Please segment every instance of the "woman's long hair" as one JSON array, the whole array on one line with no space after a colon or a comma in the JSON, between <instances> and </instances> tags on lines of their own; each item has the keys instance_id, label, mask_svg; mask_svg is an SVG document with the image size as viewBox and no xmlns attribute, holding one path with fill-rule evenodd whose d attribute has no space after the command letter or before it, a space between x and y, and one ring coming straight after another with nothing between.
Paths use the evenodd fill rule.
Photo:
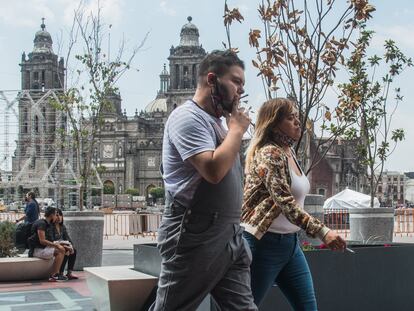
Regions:
<instances>
[{"instance_id":1,"label":"woman's long hair","mask_svg":"<svg viewBox=\"0 0 414 311\"><path fill-rule=\"evenodd\" d=\"M58 215L61 216L62 216L62 219L60 223L59 223L62 227L63 224L63 213L61 209L59 208L56 209Z\"/></svg>"},{"instance_id":2,"label":"woman's long hair","mask_svg":"<svg viewBox=\"0 0 414 311\"><path fill-rule=\"evenodd\" d=\"M255 125L254 135L250 143L246 153L246 159L245 172L247 173L253 160L256 151L272 140L272 131L276 125L280 122L294 110L294 104L291 100L284 98L277 98L266 101L261 107L258 112L257 119Z\"/></svg>"}]
</instances>

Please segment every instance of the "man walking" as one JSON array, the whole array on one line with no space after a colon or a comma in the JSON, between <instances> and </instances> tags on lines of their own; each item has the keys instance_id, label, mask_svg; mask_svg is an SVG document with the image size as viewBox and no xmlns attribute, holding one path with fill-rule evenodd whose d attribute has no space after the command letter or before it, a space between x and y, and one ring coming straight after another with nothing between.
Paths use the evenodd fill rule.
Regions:
<instances>
[{"instance_id":1,"label":"man walking","mask_svg":"<svg viewBox=\"0 0 414 311\"><path fill-rule=\"evenodd\" d=\"M20 218L16 220L16 223L21 221L22 220L26 221L24 222L30 224L31 224L35 222L35 221L39 219L40 211L39 206L35 198L36 198L35 193L31 191L27 193L25 198L26 202L25 211L24 209L25 214Z\"/></svg>"},{"instance_id":2,"label":"man walking","mask_svg":"<svg viewBox=\"0 0 414 311\"><path fill-rule=\"evenodd\" d=\"M177 108L172 112L166 124L163 141L163 175L166 191L166 207L158 233L158 246L162 259L162 263L156 299L150 310L195 310L209 292L222 310L258 310L253 302L250 286L249 266L251 261L250 251L242 238L242 227L240 227L240 211L242 203L242 171L238 154L243 136L249 125L250 119L244 109L239 107L240 96L244 91L244 64L233 51L213 51L204 58L198 69L198 83L196 92L193 98ZM224 129L221 120L222 115L226 117L228 132Z\"/></svg>"}]
</instances>

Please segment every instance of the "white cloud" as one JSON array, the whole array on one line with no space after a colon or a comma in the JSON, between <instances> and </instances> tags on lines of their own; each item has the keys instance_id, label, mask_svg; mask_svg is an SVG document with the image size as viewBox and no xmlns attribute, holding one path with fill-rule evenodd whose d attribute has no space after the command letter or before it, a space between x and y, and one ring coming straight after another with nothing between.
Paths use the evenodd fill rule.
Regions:
<instances>
[{"instance_id":1,"label":"white cloud","mask_svg":"<svg viewBox=\"0 0 414 311\"><path fill-rule=\"evenodd\" d=\"M414 32L414 24L409 24L407 25L395 25L386 27L377 25L373 28L376 32L372 42L372 46L379 49L383 50L384 41L390 39L394 40L397 44L402 50L411 49L409 50L414 50L414 42L412 39L412 35Z\"/></svg>"},{"instance_id":2,"label":"white cloud","mask_svg":"<svg viewBox=\"0 0 414 311\"><path fill-rule=\"evenodd\" d=\"M406 18L407 16L411 18L414 13L414 11L413 9L403 8L398 8L393 14L394 17L397 18Z\"/></svg>"},{"instance_id":3,"label":"white cloud","mask_svg":"<svg viewBox=\"0 0 414 311\"><path fill-rule=\"evenodd\" d=\"M33 0L29 1L25 0L16 0L12 1L2 1L0 5L0 22L8 26L27 27L34 27L38 25L40 29L41 17L45 17L47 21L48 20L55 20L55 15L51 7L51 1L45 0Z\"/></svg>"},{"instance_id":4,"label":"white cloud","mask_svg":"<svg viewBox=\"0 0 414 311\"><path fill-rule=\"evenodd\" d=\"M53 22L59 19L63 20L64 24L68 26L72 24L74 10L79 7L79 3L83 3L84 9L87 16L92 12L96 13L98 6L98 0L80 0L76 1L70 0L14 0L12 1L0 1L0 22L8 26L28 27L33 28L41 24L41 17L45 17L47 21L52 21ZM121 20L124 0L100 0L101 11L101 15L105 22L106 23L116 23Z\"/></svg>"},{"instance_id":5,"label":"white cloud","mask_svg":"<svg viewBox=\"0 0 414 311\"><path fill-rule=\"evenodd\" d=\"M98 0L72 1L74 0L60 0L61 5L63 8L63 19L65 24L69 26L73 21L74 11L78 9L80 3L83 3L83 9L86 17L92 14L96 16L98 9ZM101 10L101 16L105 23L112 24L116 24L121 20L123 16L122 12L124 4L124 0L100 0L99 3Z\"/></svg>"},{"instance_id":6,"label":"white cloud","mask_svg":"<svg viewBox=\"0 0 414 311\"><path fill-rule=\"evenodd\" d=\"M160 4L161 11L165 14L169 16L175 16L176 14L176 10L170 7L167 1L161 1Z\"/></svg>"}]
</instances>

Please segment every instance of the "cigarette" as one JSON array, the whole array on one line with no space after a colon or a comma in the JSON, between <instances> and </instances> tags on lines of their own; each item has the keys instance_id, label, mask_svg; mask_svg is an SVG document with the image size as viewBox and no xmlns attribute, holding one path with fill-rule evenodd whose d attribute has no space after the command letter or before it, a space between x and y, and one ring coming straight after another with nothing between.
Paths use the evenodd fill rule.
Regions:
<instances>
[{"instance_id":1,"label":"cigarette","mask_svg":"<svg viewBox=\"0 0 414 311\"><path fill-rule=\"evenodd\" d=\"M246 97L250 94L246 94L242 96L238 99L241 99Z\"/></svg>"},{"instance_id":2,"label":"cigarette","mask_svg":"<svg viewBox=\"0 0 414 311\"><path fill-rule=\"evenodd\" d=\"M346 246L345 250L351 253L356 254L354 253L356 252L351 249L347 247Z\"/></svg>"}]
</instances>

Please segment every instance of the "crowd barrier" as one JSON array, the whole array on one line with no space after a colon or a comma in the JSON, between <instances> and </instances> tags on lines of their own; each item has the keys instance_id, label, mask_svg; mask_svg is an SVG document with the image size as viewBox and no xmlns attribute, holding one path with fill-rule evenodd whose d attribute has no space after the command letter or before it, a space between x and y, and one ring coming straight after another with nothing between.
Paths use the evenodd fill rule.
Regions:
<instances>
[{"instance_id":1,"label":"crowd barrier","mask_svg":"<svg viewBox=\"0 0 414 311\"><path fill-rule=\"evenodd\" d=\"M412 236L414 232L414 209L412 208L400 208L395 210L394 234L397 235L404 236L402 235L408 236Z\"/></svg>"},{"instance_id":2,"label":"crowd barrier","mask_svg":"<svg viewBox=\"0 0 414 311\"><path fill-rule=\"evenodd\" d=\"M115 213L104 215L104 238L115 236L120 236L126 238L131 236L135 237L142 236L155 236L157 230L159 226L162 216L161 214L157 214ZM349 235L349 214L347 210L331 209L326 209L324 212L324 222L326 226L345 236ZM395 210L394 227L394 235L407 236L414 236L414 208L402 208ZM9 221L14 222L25 214L22 213L8 212L0 212L0 221Z\"/></svg>"},{"instance_id":3,"label":"crowd barrier","mask_svg":"<svg viewBox=\"0 0 414 311\"><path fill-rule=\"evenodd\" d=\"M161 214L117 214L105 214L104 229L104 238L108 238L110 236L120 236L128 238L130 236L138 237L139 236L148 236L146 235L155 236L161 220Z\"/></svg>"}]
</instances>

